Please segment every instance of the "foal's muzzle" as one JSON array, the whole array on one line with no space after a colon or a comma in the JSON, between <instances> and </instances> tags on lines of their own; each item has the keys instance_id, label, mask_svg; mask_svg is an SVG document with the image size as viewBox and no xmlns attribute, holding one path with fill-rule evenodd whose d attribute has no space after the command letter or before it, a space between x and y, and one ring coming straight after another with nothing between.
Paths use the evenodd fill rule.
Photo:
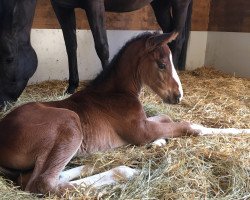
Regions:
<instances>
[{"instance_id":1,"label":"foal's muzzle","mask_svg":"<svg viewBox=\"0 0 250 200\"><path fill-rule=\"evenodd\" d=\"M170 95L164 99L163 98L164 103L172 104L176 104L180 103L182 96L179 92L178 94L174 94Z\"/></svg>"}]
</instances>

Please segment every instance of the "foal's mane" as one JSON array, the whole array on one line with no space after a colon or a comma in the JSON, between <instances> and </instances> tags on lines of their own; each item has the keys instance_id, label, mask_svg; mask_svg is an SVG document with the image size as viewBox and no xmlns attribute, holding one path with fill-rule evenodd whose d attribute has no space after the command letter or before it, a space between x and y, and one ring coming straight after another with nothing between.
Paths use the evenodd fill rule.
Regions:
<instances>
[{"instance_id":1,"label":"foal's mane","mask_svg":"<svg viewBox=\"0 0 250 200\"><path fill-rule=\"evenodd\" d=\"M160 34L155 32L153 33L149 32L145 32L131 39L124 44L118 52L113 58L106 68L97 75L88 85L89 86L96 86L100 84L108 79L110 74L115 71L119 61L122 55L128 46L135 41L142 39L145 40L154 35L158 34Z\"/></svg>"}]
</instances>

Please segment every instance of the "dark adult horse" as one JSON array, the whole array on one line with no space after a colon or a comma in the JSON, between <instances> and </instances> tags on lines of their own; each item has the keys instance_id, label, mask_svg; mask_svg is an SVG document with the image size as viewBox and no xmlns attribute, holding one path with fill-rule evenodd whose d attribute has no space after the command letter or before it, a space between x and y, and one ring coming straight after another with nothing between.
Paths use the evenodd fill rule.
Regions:
<instances>
[{"instance_id":1,"label":"dark adult horse","mask_svg":"<svg viewBox=\"0 0 250 200\"><path fill-rule=\"evenodd\" d=\"M63 31L68 56L69 70L69 86L67 90L68 93L73 93L78 86L79 82L76 51L77 47L76 32L76 24L74 8L80 8L85 9L89 23L94 39L96 51L101 61L103 68L108 64L109 52L106 32L105 27L105 11L118 12L127 12L139 9L149 4L151 5L154 11L157 21L164 33L172 31L179 33L178 38L170 44L170 48L173 53L173 60L178 69L183 70L185 66L187 45L191 22L192 4L192 0L51 0L53 7Z\"/></svg>"},{"instance_id":2,"label":"dark adult horse","mask_svg":"<svg viewBox=\"0 0 250 200\"><path fill-rule=\"evenodd\" d=\"M35 9L36 1L34 0L1 0L0 3L0 107L3 106L6 101L16 101L26 86L29 79L34 73L37 67L37 57L35 52L30 43L30 33Z\"/></svg>"}]
</instances>

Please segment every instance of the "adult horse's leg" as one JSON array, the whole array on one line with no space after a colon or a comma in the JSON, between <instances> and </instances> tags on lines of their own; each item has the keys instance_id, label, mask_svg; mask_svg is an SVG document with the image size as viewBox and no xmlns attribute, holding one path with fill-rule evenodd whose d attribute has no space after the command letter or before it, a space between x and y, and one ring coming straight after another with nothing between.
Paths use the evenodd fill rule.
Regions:
<instances>
[{"instance_id":1,"label":"adult horse's leg","mask_svg":"<svg viewBox=\"0 0 250 200\"><path fill-rule=\"evenodd\" d=\"M164 33L167 33L173 30L173 21L171 15L171 8L170 1L162 0L154 0L151 4L152 7L157 21L159 25Z\"/></svg>"},{"instance_id":2,"label":"adult horse's leg","mask_svg":"<svg viewBox=\"0 0 250 200\"><path fill-rule=\"evenodd\" d=\"M66 47L67 54L68 56L69 76L69 85L66 91L66 93L70 93L70 94L74 93L79 84L78 66L77 63L77 48L76 27L76 22L74 8L62 7L64 6L57 5L57 3L52 0L51 1L51 3L55 12L62 29Z\"/></svg>"},{"instance_id":3,"label":"adult horse's leg","mask_svg":"<svg viewBox=\"0 0 250 200\"><path fill-rule=\"evenodd\" d=\"M186 60L188 44L191 29L192 15L192 11L193 1L191 0L191 1L188 7L187 15L185 24L184 28L182 32L181 39L182 37L182 44L179 44L183 46L182 47L179 57L178 61L177 66L179 66L179 70L185 70Z\"/></svg>"},{"instance_id":4,"label":"adult horse's leg","mask_svg":"<svg viewBox=\"0 0 250 200\"><path fill-rule=\"evenodd\" d=\"M103 68L108 65L109 55L109 48L108 44L107 35L105 27L105 9L103 0L88 0L85 8L88 20L93 36L95 44L95 48L98 55L101 61L102 66Z\"/></svg>"},{"instance_id":5,"label":"adult horse's leg","mask_svg":"<svg viewBox=\"0 0 250 200\"><path fill-rule=\"evenodd\" d=\"M186 59L187 48L189 36L191 29L191 25L192 9L193 1L191 0L173 0L175 1L171 1L172 8L173 22L173 29L180 33L176 40L169 44L170 49L172 50L173 56L173 61L176 68L180 70L184 70L185 69Z\"/></svg>"},{"instance_id":6,"label":"adult horse's leg","mask_svg":"<svg viewBox=\"0 0 250 200\"><path fill-rule=\"evenodd\" d=\"M189 35L191 24L192 4L192 0L186 0L182 1L178 0L176 1L154 0L151 4L155 14L158 23L164 33L175 31L179 33L179 35L176 40L169 44L171 50L173 55L173 61L176 68L181 70L185 69L187 47ZM170 13L172 9L172 14Z\"/></svg>"}]
</instances>

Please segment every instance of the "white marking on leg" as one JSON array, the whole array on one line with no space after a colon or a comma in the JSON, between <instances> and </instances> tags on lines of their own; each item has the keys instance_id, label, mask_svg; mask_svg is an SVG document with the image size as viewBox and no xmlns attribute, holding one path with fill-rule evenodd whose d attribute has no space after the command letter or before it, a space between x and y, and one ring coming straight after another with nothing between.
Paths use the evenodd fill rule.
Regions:
<instances>
[{"instance_id":1,"label":"white marking on leg","mask_svg":"<svg viewBox=\"0 0 250 200\"><path fill-rule=\"evenodd\" d=\"M201 125L196 124L192 124L191 127L194 130L196 130L200 132L200 135L204 135L202 136L209 135L220 135L220 134L224 135L233 134L231 135L244 134L250 134L250 129L244 129L228 128L221 129L219 128L208 128Z\"/></svg>"},{"instance_id":2,"label":"white marking on leg","mask_svg":"<svg viewBox=\"0 0 250 200\"><path fill-rule=\"evenodd\" d=\"M183 97L183 90L181 82L179 77L174 66L173 61L172 54L170 51L170 61L172 68L172 75L174 79L177 83L179 87L179 91L181 96L180 98L180 102Z\"/></svg>"},{"instance_id":3,"label":"white marking on leg","mask_svg":"<svg viewBox=\"0 0 250 200\"><path fill-rule=\"evenodd\" d=\"M77 178L80 177L82 172L86 166L80 166L75 168L74 168L64 171L60 173L59 178L60 183L67 182Z\"/></svg>"},{"instance_id":4,"label":"white marking on leg","mask_svg":"<svg viewBox=\"0 0 250 200\"><path fill-rule=\"evenodd\" d=\"M153 142L152 143L153 146L157 146L162 147L166 145L167 143L165 139L158 139Z\"/></svg>"},{"instance_id":5,"label":"white marking on leg","mask_svg":"<svg viewBox=\"0 0 250 200\"><path fill-rule=\"evenodd\" d=\"M119 166L108 171L98 174L75 181L72 181L69 183L74 184L80 186L85 186L100 187L106 185L116 184L118 181L131 179L133 176L138 175L140 171L136 169L133 169L129 167L125 166Z\"/></svg>"}]
</instances>

